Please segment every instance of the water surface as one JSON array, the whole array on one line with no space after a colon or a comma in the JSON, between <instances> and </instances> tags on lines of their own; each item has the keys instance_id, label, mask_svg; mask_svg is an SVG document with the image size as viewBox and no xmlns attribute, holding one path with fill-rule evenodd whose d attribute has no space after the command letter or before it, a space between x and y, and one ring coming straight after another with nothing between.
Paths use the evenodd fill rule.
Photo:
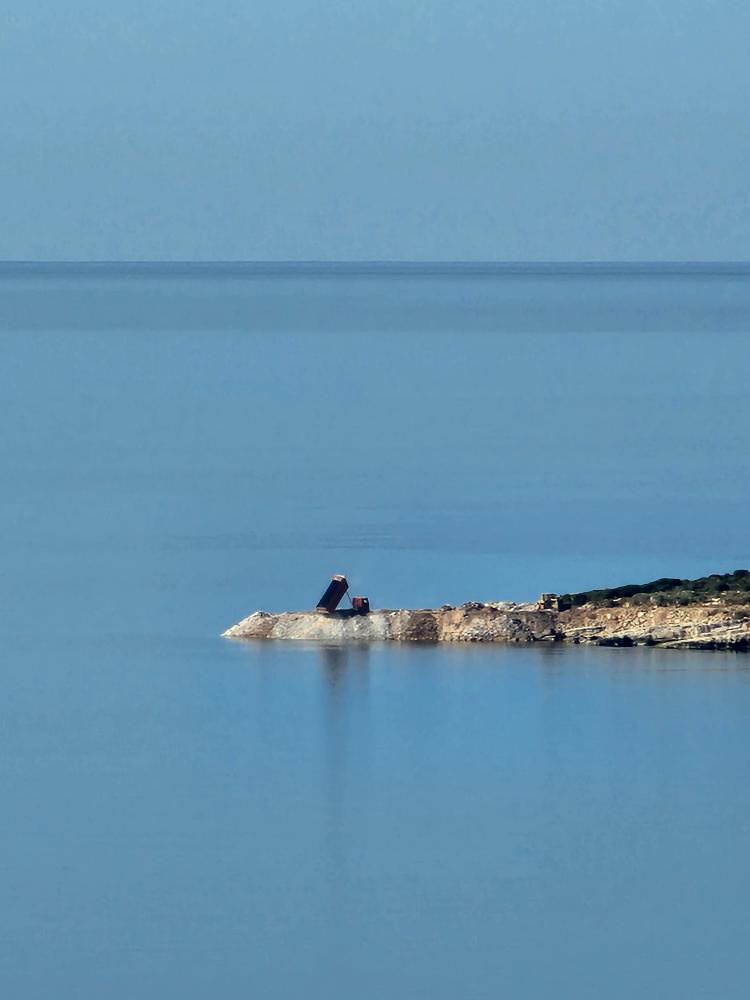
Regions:
<instances>
[{"instance_id":1,"label":"water surface","mask_svg":"<svg viewBox=\"0 0 750 1000\"><path fill-rule=\"evenodd\" d=\"M221 642L219 631L255 608L309 607L332 572L344 572L378 606L428 606L470 599L533 598L541 591L587 588L667 575L692 576L750 565L746 523L750 461L748 282L743 268L621 271L442 269L54 268L6 267L0 276L0 323L3 696L0 706L0 785L3 791L0 972L5 994L15 999L319 997L739 998L747 982L750 660L737 655L648 650L386 646L350 649Z\"/></svg>"}]
</instances>

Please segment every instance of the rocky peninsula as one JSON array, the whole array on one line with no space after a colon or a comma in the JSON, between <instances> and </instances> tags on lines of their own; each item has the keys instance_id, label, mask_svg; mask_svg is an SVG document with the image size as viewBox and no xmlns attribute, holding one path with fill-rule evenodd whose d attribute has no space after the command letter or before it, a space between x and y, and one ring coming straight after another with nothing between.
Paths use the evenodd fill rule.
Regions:
<instances>
[{"instance_id":1,"label":"rocky peninsula","mask_svg":"<svg viewBox=\"0 0 750 1000\"><path fill-rule=\"evenodd\" d=\"M738 570L731 574L718 574L696 580L665 578L646 584L561 595L545 594L535 603L496 602L490 603L469 602L459 606L445 605L436 609L402 610L374 610L362 615L345 609L322 614L315 611L269 613L259 610L224 632L225 637L243 639L280 639L327 643L387 641L532 643L537 642L556 642L628 647L642 645L670 648L750 651L750 571Z\"/></svg>"}]
</instances>

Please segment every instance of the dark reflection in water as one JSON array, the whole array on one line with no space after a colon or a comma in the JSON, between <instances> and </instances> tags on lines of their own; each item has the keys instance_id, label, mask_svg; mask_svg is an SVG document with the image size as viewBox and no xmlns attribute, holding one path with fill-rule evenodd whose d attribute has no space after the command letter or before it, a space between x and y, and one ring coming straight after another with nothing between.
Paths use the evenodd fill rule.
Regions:
<instances>
[{"instance_id":1,"label":"dark reflection in water","mask_svg":"<svg viewBox=\"0 0 750 1000\"><path fill-rule=\"evenodd\" d=\"M321 646L319 655L323 674L328 686L332 691L341 693L345 687L350 669L367 667L369 646L363 643L362 645L341 645Z\"/></svg>"},{"instance_id":2,"label":"dark reflection in water","mask_svg":"<svg viewBox=\"0 0 750 1000\"><path fill-rule=\"evenodd\" d=\"M319 650L320 673L323 681L323 701L322 736L327 812L327 858L334 883L347 868L346 822L345 813L346 807L347 781L356 767L356 760L360 756L368 724L369 660L369 645L322 645Z\"/></svg>"}]
</instances>

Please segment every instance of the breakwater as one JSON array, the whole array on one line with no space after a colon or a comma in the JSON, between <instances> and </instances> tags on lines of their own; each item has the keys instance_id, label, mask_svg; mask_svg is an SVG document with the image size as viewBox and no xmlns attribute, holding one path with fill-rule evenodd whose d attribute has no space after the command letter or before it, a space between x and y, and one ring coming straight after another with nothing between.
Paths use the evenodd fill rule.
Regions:
<instances>
[{"instance_id":1,"label":"breakwater","mask_svg":"<svg viewBox=\"0 0 750 1000\"><path fill-rule=\"evenodd\" d=\"M645 605L626 600L559 608L556 601L542 600L534 605L503 601L486 604L472 601L457 607L445 605L438 609L398 610L376 610L364 616L345 611L322 614L314 612L255 612L225 632L226 638L288 640L331 643L394 641L451 642L560 642L624 647L642 645L678 648L750 650L750 604L731 603L718 597L684 606L659 604L657 599Z\"/></svg>"}]
</instances>

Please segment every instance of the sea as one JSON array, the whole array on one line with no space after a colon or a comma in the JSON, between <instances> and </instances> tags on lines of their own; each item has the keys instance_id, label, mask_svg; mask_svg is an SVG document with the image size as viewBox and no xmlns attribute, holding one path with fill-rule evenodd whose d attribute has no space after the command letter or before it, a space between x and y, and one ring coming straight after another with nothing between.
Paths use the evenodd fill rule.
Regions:
<instances>
[{"instance_id":1,"label":"sea","mask_svg":"<svg viewBox=\"0 0 750 1000\"><path fill-rule=\"evenodd\" d=\"M726 1000L746 997L750 975L750 655L548 646L420 645L327 646L227 641L220 632L253 611L312 608L335 572L376 607L430 607L467 601L534 600L541 594L750 568L750 268L744 265L140 264L0 264L0 794L0 994L10 1000L497 1000Z\"/></svg>"}]
</instances>

